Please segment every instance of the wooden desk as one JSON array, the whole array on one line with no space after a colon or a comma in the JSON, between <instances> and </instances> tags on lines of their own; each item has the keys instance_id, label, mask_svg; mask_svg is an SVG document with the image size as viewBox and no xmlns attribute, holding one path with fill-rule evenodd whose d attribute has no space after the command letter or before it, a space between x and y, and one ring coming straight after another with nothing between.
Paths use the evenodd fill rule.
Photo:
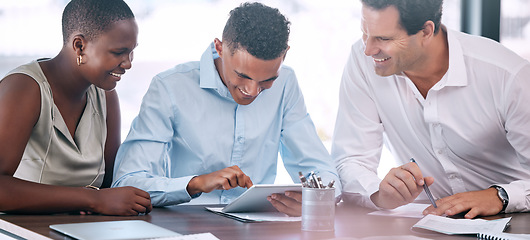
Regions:
<instances>
[{"instance_id":1,"label":"wooden desk","mask_svg":"<svg viewBox=\"0 0 530 240\"><path fill-rule=\"evenodd\" d=\"M377 237L369 239L393 239L389 236L414 236L432 239L475 239L471 237L459 236L451 236L435 233L424 234L412 232L410 228L419 220L414 218L408 218L366 215L372 210L346 205L342 203L337 206L336 213L335 232L331 234L315 234L301 231L301 222L274 222L244 223L208 212L201 206L182 205L163 208L156 208L149 214L144 216L126 217L103 216L97 215L0 215L0 218L54 239L70 239L48 228L50 224L103 221L129 220L136 219L144 220L179 233L188 234L210 232L220 239L224 240L251 239L300 239L307 240L350 237L350 238ZM530 213L519 213L515 214L505 214L487 218L491 219L510 216L512 217L511 227L506 231L513 233L525 233L530 234Z\"/></svg>"}]
</instances>

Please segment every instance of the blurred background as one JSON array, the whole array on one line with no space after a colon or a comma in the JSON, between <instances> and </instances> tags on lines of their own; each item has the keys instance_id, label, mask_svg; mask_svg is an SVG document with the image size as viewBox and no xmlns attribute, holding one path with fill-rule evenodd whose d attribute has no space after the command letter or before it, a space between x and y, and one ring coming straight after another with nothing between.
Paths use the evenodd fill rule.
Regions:
<instances>
[{"instance_id":1,"label":"blurred background","mask_svg":"<svg viewBox=\"0 0 530 240\"><path fill-rule=\"evenodd\" d=\"M290 50L284 63L294 68L304 95L308 111L314 122L320 137L326 146L330 150L338 102L338 90L343 68L350 51L351 45L361 37L360 16L361 4L359 0L263 0L258 2L277 8L291 21ZM135 51L133 68L124 75L116 88L120 97L122 120L122 141L126 137L131 123L139 110L142 98L146 91L153 76L180 63L199 60L202 53L214 38L220 38L230 10L238 6L243 1L224 0L125 0L135 13L139 27L139 44ZM62 46L61 19L62 11L68 0L0 0L0 78L17 66L39 58L52 58L59 52ZM530 60L530 0L445 0L442 22L450 28L495 39L525 58ZM385 147L381 158L382 164L378 171L380 176L384 176L389 169L394 166L394 159ZM280 161L278 166L279 172L276 182L285 183L291 182Z\"/></svg>"}]
</instances>

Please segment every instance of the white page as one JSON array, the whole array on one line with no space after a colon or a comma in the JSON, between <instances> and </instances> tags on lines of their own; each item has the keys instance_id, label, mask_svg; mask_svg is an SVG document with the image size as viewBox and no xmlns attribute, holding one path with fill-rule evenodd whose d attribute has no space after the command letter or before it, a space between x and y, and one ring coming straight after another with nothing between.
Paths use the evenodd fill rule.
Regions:
<instances>
[{"instance_id":1,"label":"white page","mask_svg":"<svg viewBox=\"0 0 530 240\"><path fill-rule=\"evenodd\" d=\"M394 209L386 210L380 210L368 213L370 215L386 216L397 217L424 218L423 211L426 208L431 205L429 204L409 203L409 204L404 205Z\"/></svg>"},{"instance_id":2,"label":"white page","mask_svg":"<svg viewBox=\"0 0 530 240\"><path fill-rule=\"evenodd\" d=\"M301 221L301 217L290 217L287 215L283 213L279 212L250 212L234 213L230 213L222 212L222 208L206 207L207 210L224 215L228 215L245 220L256 221L285 221L290 222L297 221Z\"/></svg>"},{"instance_id":3,"label":"white page","mask_svg":"<svg viewBox=\"0 0 530 240\"><path fill-rule=\"evenodd\" d=\"M434 215L429 214L415 224L413 227L420 228L447 234L476 234L484 232L503 232L507 225L511 219L511 217L494 220L474 219L456 219Z\"/></svg>"}]
</instances>

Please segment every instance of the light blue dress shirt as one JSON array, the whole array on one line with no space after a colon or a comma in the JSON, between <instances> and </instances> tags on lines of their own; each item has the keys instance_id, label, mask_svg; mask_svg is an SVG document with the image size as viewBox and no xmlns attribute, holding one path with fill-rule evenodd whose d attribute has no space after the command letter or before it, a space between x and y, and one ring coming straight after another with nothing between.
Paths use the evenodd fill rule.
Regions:
<instances>
[{"instance_id":1,"label":"light blue dress shirt","mask_svg":"<svg viewBox=\"0 0 530 240\"><path fill-rule=\"evenodd\" d=\"M214 58L218 57L212 43L203 54L200 62L191 62L179 65L155 76L143 100L139 114L132 123L129 134L119 150L116 158L113 187L124 186L133 186L147 191L151 196L153 206L163 206L190 202L192 204L220 204L230 202L246 190L240 187L228 190L219 190L190 196L186 190L188 183L194 176L206 174L234 165L238 166L250 177L254 184L273 184L276 176L278 150L281 155L285 166L294 182L299 182L298 172L318 171L324 183L335 179L336 194L340 195L341 188L337 173L330 156L317 135L312 121L306 110L302 94L293 70L287 66L282 66L278 77L271 88L263 91L250 105L240 105L236 103L222 81L214 65Z\"/></svg>"}]
</instances>

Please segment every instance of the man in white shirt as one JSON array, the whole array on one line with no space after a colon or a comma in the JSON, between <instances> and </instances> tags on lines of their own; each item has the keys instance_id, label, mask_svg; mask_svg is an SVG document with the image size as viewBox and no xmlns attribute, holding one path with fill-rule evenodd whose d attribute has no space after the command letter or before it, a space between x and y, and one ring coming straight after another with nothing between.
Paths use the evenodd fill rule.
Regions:
<instances>
[{"instance_id":1,"label":"man in white shirt","mask_svg":"<svg viewBox=\"0 0 530 240\"><path fill-rule=\"evenodd\" d=\"M353 45L351 55L345 68L340 90L340 102L332 148L332 152L343 186L343 199L368 207L391 209L414 201L417 197L426 199L422 192L424 183L428 185L435 198L437 207L431 206L424 210L424 214L449 215L464 213L466 218L493 215L503 212L530 211L530 101L530 63L496 42L491 40L446 29L440 22L442 11L442 0L399 0L393 1L363 0L362 23L363 39ZM391 169L382 181L377 176L377 169L384 140L389 147L400 167ZM415 159L418 164L410 162L411 157Z\"/></svg>"}]
</instances>

